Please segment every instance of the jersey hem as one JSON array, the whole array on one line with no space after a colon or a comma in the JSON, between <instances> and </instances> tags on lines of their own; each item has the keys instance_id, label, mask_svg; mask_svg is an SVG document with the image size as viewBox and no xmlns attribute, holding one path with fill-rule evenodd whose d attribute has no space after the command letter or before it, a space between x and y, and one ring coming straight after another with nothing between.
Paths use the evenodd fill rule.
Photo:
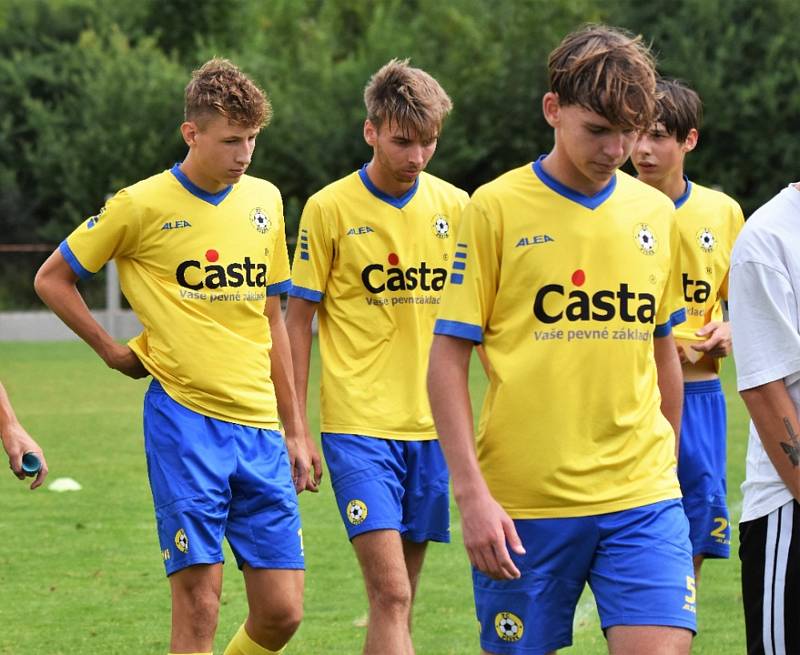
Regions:
<instances>
[{"instance_id":1,"label":"jersey hem","mask_svg":"<svg viewBox=\"0 0 800 655\"><path fill-rule=\"evenodd\" d=\"M320 291L292 284L288 293L290 297L296 297L315 302L320 302L325 295Z\"/></svg>"},{"instance_id":2,"label":"jersey hem","mask_svg":"<svg viewBox=\"0 0 800 655\"><path fill-rule=\"evenodd\" d=\"M439 439L435 432L425 433L410 433L399 431L389 431L379 429L349 426L331 425L323 423L320 432L334 436L339 435L353 435L400 441L427 441Z\"/></svg>"},{"instance_id":3,"label":"jersey hem","mask_svg":"<svg viewBox=\"0 0 800 655\"><path fill-rule=\"evenodd\" d=\"M95 274L84 267L82 265L68 244L67 239L63 240L59 246L59 251L65 260L76 275L82 279L89 280Z\"/></svg>"},{"instance_id":4,"label":"jersey hem","mask_svg":"<svg viewBox=\"0 0 800 655\"><path fill-rule=\"evenodd\" d=\"M510 510L504 506L504 509L511 519L572 518L576 518L606 514L638 508L668 500L681 500L681 491L677 488L673 490L665 491L655 495L610 503L606 503L595 505L585 505L559 508L528 510Z\"/></svg>"},{"instance_id":5,"label":"jersey hem","mask_svg":"<svg viewBox=\"0 0 800 655\"><path fill-rule=\"evenodd\" d=\"M437 319L434 328L434 334L454 337L472 341L479 344L483 342L483 335L480 326L459 321L441 319Z\"/></svg>"},{"instance_id":6,"label":"jersey hem","mask_svg":"<svg viewBox=\"0 0 800 655\"><path fill-rule=\"evenodd\" d=\"M268 285L266 292L268 296L272 296L279 295L282 293L287 293L291 288L292 284L290 279Z\"/></svg>"}]
</instances>

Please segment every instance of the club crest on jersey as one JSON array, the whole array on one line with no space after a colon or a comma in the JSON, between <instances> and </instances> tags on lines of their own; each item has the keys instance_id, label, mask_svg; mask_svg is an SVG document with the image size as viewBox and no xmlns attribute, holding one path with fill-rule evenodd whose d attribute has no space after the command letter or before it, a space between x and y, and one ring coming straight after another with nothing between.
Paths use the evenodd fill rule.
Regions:
<instances>
[{"instance_id":1,"label":"club crest on jersey","mask_svg":"<svg viewBox=\"0 0 800 655\"><path fill-rule=\"evenodd\" d=\"M496 614L494 623L497 634L503 641L510 642L517 642L522 638L524 631L524 626L522 620L516 615L510 612L500 612Z\"/></svg>"},{"instance_id":2,"label":"club crest on jersey","mask_svg":"<svg viewBox=\"0 0 800 655\"><path fill-rule=\"evenodd\" d=\"M434 235L439 238L448 238L450 233L449 230L449 223L446 216L442 214L436 214L433 219L432 226Z\"/></svg>"},{"instance_id":3,"label":"club crest on jersey","mask_svg":"<svg viewBox=\"0 0 800 655\"><path fill-rule=\"evenodd\" d=\"M175 544L178 549L183 553L187 553L189 549L189 541L184 529L180 528L176 533L174 539Z\"/></svg>"},{"instance_id":4,"label":"club crest on jersey","mask_svg":"<svg viewBox=\"0 0 800 655\"><path fill-rule=\"evenodd\" d=\"M697 241L700 247L704 252L709 253L713 251L716 244L716 239L712 231L707 227L700 230L696 235Z\"/></svg>"},{"instance_id":5,"label":"club crest on jersey","mask_svg":"<svg viewBox=\"0 0 800 655\"><path fill-rule=\"evenodd\" d=\"M354 525L360 525L367 518L368 512L366 504L363 501L356 499L349 501L346 510L347 520Z\"/></svg>"},{"instance_id":6,"label":"club crest on jersey","mask_svg":"<svg viewBox=\"0 0 800 655\"><path fill-rule=\"evenodd\" d=\"M264 234L271 228L271 222L268 216L259 206L250 211L250 220L251 222L259 233Z\"/></svg>"},{"instance_id":7,"label":"club crest on jersey","mask_svg":"<svg viewBox=\"0 0 800 655\"><path fill-rule=\"evenodd\" d=\"M634 230L634 238L639 249L644 255L651 255L656 253L658 245L658 241L656 236L648 224L642 223L637 225Z\"/></svg>"},{"instance_id":8,"label":"club crest on jersey","mask_svg":"<svg viewBox=\"0 0 800 655\"><path fill-rule=\"evenodd\" d=\"M87 229L92 229L101 219L106 210L106 206L103 206L97 215L90 217L87 221L86 225Z\"/></svg>"}]
</instances>

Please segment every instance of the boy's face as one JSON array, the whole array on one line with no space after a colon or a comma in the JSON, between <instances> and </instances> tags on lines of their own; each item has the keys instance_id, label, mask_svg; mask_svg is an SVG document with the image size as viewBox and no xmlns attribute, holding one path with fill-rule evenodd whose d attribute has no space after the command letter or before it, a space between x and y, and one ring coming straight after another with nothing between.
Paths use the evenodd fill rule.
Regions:
<instances>
[{"instance_id":1,"label":"boy's face","mask_svg":"<svg viewBox=\"0 0 800 655\"><path fill-rule=\"evenodd\" d=\"M226 118L220 115L215 115L199 121L187 121L181 127L183 136L190 148L190 155L198 184L207 191L215 192L237 182L249 167L260 128L246 127L232 123Z\"/></svg>"},{"instance_id":2,"label":"boy's face","mask_svg":"<svg viewBox=\"0 0 800 655\"><path fill-rule=\"evenodd\" d=\"M380 175L389 179L401 186L411 186L420 173L424 170L436 149L438 136L423 138L411 130L407 130L392 121L387 121L378 128L367 119L364 128L364 137L368 144L373 147L373 163L379 170Z\"/></svg>"},{"instance_id":3,"label":"boy's face","mask_svg":"<svg viewBox=\"0 0 800 655\"><path fill-rule=\"evenodd\" d=\"M670 134L662 123L658 122L650 129L639 134L635 143L632 154L632 161L637 171L640 180L657 187L660 181L669 179L674 176L683 176L683 164L686 153L693 149L697 141L697 130L691 129L685 141L679 143L674 134Z\"/></svg>"},{"instance_id":4,"label":"boy's face","mask_svg":"<svg viewBox=\"0 0 800 655\"><path fill-rule=\"evenodd\" d=\"M608 184L618 168L625 163L630 155L636 136L635 129L613 125L604 116L576 104L562 105L556 94L550 92L542 99L545 118L555 131L556 149L566 178L559 181L587 195L597 193Z\"/></svg>"}]
</instances>

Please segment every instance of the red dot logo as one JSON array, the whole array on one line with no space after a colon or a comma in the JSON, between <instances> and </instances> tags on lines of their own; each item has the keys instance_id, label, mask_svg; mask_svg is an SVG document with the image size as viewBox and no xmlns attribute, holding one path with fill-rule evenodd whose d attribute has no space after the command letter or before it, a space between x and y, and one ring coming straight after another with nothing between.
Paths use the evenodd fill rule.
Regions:
<instances>
[{"instance_id":1,"label":"red dot logo","mask_svg":"<svg viewBox=\"0 0 800 655\"><path fill-rule=\"evenodd\" d=\"M205 254L207 261L212 262L216 262L219 258L219 252L213 249L209 249Z\"/></svg>"},{"instance_id":2,"label":"red dot logo","mask_svg":"<svg viewBox=\"0 0 800 655\"><path fill-rule=\"evenodd\" d=\"M399 263L399 259L398 255L394 253L390 253L388 256L388 261L390 265L395 266Z\"/></svg>"},{"instance_id":3,"label":"red dot logo","mask_svg":"<svg viewBox=\"0 0 800 655\"><path fill-rule=\"evenodd\" d=\"M582 269L577 269L572 275L571 279L573 284L576 286L582 286L585 281L585 273Z\"/></svg>"}]
</instances>

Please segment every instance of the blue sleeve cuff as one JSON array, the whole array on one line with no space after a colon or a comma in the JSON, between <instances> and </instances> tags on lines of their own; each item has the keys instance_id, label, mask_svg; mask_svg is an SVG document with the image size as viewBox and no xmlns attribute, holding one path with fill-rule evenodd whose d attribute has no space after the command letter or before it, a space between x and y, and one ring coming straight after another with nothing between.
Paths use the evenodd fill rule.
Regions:
<instances>
[{"instance_id":1,"label":"blue sleeve cuff","mask_svg":"<svg viewBox=\"0 0 800 655\"><path fill-rule=\"evenodd\" d=\"M687 319L686 312L686 308L682 308L672 313L670 317L670 325L675 326L684 323Z\"/></svg>"},{"instance_id":2,"label":"blue sleeve cuff","mask_svg":"<svg viewBox=\"0 0 800 655\"><path fill-rule=\"evenodd\" d=\"M268 285L267 288L267 296L273 296L288 292L292 286L290 278L281 282Z\"/></svg>"},{"instance_id":3,"label":"blue sleeve cuff","mask_svg":"<svg viewBox=\"0 0 800 655\"><path fill-rule=\"evenodd\" d=\"M85 280L89 279L95 274L84 268L70 248L65 238L58 247L61 254L76 275Z\"/></svg>"},{"instance_id":4,"label":"blue sleeve cuff","mask_svg":"<svg viewBox=\"0 0 800 655\"><path fill-rule=\"evenodd\" d=\"M315 290L295 285L292 285L288 295L291 297L296 297L315 302L321 302L324 295L322 292Z\"/></svg>"},{"instance_id":5,"label":"blue sleeve cuff","mask_svg":"<svg viewBox=\"0 0 800 655\"><path fill-rule=\"evenodd\" d=\"M483 339L482 330L480 326L463 322L440 319L437 318L434 329L434 334L455 337L472 341L477 344L482 343Z\"/></svg>"}]
</instances>

